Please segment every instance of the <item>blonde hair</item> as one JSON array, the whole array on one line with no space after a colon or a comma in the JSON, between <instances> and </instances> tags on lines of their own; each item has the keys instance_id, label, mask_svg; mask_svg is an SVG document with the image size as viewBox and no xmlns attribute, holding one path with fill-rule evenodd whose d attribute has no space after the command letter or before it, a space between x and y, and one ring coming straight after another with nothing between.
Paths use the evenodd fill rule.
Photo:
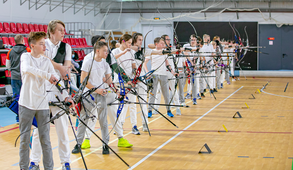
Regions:
<instances>
[{"instance_id":1,"label":"blonde hair","mask_svg":"<svg viewBox=\"0 0 293 170\"><path fill-rule=\"evenodd\" d=\"M16 44L22 44L23 38L23 36L19 34L17 34L14 38Z\"/></svg>"},{"instance_id":2,"label":"blonde hair","mask_svg":"<svg viewBox=\"0 0 293 170\"><path fill-rule=\"evenodd\" d=\"M203 37L203 39L205 39L211 36L207 35L209 34L204 34Z\"/></svg>"},{"instance_id":3,"label":"blonde hair","mask_svg":"<svg viewBox=\"0 0 293 170\"><path fill-rule=\"evenodd\" d=\"M50 33L55 33L55 32L57 25L57 24L61 24L65 29L65 25L62 21L58 20L51 20L48 25L47 32L48 38L50 38Z\"/></svg>"}]
</instances>

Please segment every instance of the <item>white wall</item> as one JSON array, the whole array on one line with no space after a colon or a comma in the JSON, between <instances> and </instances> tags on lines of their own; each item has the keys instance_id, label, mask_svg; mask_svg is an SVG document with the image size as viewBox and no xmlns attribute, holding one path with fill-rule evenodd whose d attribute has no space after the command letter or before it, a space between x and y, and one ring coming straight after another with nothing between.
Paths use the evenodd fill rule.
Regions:
<instances>
[{"instance_id":1,"label":"white wall","mask_svg":"<svg viewBox=\"0 0 293 170\"><path fill-rule=\"evenodd\" d=\"M70 9L64 13L62 13L62 9L61 5L55 9L51 12L49 12L49 6L47 5L42 6L42 7L36 11L35 6L31 9L29 11L29 5L28 1L26 2L21 6L20 4L20 0L8 0L4 5L2 0L0 3L0 11L1 13L0 18L0 22L15 22L36 23L40 23L45 24L54 19L58 19L64 22L91 22L95 25L97 25L101 19L101 14L100 14L95 17L94 16L93 11L92 11L84 17L84 13L81 9L78 13L74 15L73 13L73 9Z\"/></svg>"},{"instance_id":2,"label":"white wall","mask_svg":"<svg viewBox=\"0 0 293 170\"><path fill-rule=\"evenodd\" d=\"M269 20L269 13L257 13L239 13L239 19L237 19L236 13L223 13L219 14L213 13L206 13L206 20L203 13L197 14L190 17L183 16L176 19L172 20L172 13L147 13L143 14L143 18L149 19L153 19L155 17L160 17L160 21L147 21L141 19L139 23L140 15L138 14L133 14L129 13L125 14L121 14L120 21L120 28L121 30L125 29L140 32L142 32L142 24L146 25L161 24L169 24L174 22L172 21L213 21L217 22L226 21L252 21L259 22L259 24L281 24L279 23L289 24L293 25L293 13L271 13L272 20ZM119 28L118 20L120 14L114 13L116 14L109 14L105 21L105 29L115 29ZM177 13L173 15L176 16L182 15Z\"/></svg>"}]
</instances>

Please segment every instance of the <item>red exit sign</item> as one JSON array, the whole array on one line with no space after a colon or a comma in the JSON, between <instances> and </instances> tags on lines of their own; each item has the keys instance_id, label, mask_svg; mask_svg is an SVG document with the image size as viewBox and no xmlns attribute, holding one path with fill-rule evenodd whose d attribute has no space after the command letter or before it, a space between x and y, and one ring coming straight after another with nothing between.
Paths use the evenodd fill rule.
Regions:
<instances>
[{"instance_id":1,"label":"red exit sign","mask_svg":"<svg viewBox=\"0 0 293 170\"><path fill-rule=\"evenodd\" d=\"M268 40L275 40L275 38L273 37L269 37Z\"/></svg>"}]
</instances>

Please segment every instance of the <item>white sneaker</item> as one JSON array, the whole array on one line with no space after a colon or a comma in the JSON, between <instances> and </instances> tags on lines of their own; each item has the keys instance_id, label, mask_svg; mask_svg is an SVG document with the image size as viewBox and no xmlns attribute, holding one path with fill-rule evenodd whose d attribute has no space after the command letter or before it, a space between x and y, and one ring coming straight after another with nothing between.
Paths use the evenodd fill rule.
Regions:
<instances>
[{"instance_id":1,"label":"white sneaker","mask_svg":"<svg viewBox=\"0 0 293 170\"><path fill-rule=\"evenodd\" d=\"M181 115L181 110L178 108L176 108L176 115Z\"/></svg>"},{"instance_id":2,"label":"white sneaker","mask_svg":"<svg viewBox=\"0 0 293 170\"><path fill-rule=\"evenodd\" d=\"M152 113L154 115L159 114L155 109Z\"/></svg>"},{"instance_id":3,"label":"white sneaker","mask_svg":"<svg viewBox=\"0 0 293 170\"><path fill-rule=\"evenodd\" d=\"M148 129L146 124L143 124L143 132L148 132Z\"/></svg>"},{"instance_id":4,"label":"white sneaker","mask_svg":"<svg viewBox=\"0 0 293 170\"><path fill-rule=\"evenodd\" d=\"M232 79L232 81L236 81L236 79Z\"/></svg>"}]
</instances>

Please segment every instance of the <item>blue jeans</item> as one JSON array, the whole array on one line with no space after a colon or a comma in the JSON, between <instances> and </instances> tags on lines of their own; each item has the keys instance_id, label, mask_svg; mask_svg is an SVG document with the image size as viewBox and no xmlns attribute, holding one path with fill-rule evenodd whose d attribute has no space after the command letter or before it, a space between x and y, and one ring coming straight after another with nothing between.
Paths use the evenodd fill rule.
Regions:
<instances>
[{"instance_id":1,"label":"blue jeans","mask_svg":"<svg viewBox=\"0 0 293 170\"><path fill-rule=\"evenodd\" d=\"M13 98L20 94L20 90L22 85L22 81L21 80L11 79L11 84L13 92ZM19 121L19 117L17 114L16 119L17 123Z\"/></svg>"},{"instance_id":2,"label":"blue jeans","mask_svg":"<svg viewBox=\"0 0 293 170\"><path fill-rule=\"evenodd\" d=\"M22 81L20 80L11 79L11 84L13 92L14 97L15 96L20 94L20 90L22 85Z\"/></svg>"}]
</instances>

